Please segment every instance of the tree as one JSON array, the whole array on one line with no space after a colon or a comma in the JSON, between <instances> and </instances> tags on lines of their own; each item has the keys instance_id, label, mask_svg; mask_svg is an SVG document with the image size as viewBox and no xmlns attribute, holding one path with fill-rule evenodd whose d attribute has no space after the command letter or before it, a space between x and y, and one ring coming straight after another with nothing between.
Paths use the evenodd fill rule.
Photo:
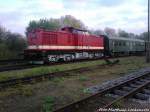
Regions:
<instances>
[{"instance_id":1,"label":"tree","mask_svg":"<svg viewBox=\"0 0 150 112\"><path fill-rule=\"evenodd\" d=\"M113 37L113 36L117 36L115 29L106 27L104 30L104 31L106 34L107 35Z\"/></svg>"},{"instance_id":2,"label":"tree","mask_svg":"<svg viewBox=\"0 0 150 112\"><path fill-rule=\"evenodd\" d=\"M7 35L3 32L5 32L5 28L1 26L0 27L0 42L1 44L4 40L6 36Z\"/></svg>"},{"instance_id":3,"label":"tree","mask_svg":"<svg viewBox=\"0 0 150 112\"><path fill-rule=\"evenodd\" d=\"M128 35L130 34L125 31L120 29L118 31L118 36L121 37L131 37Z\"/></svg>"},{"instance_id":4,"label":"tree","mask_svg":"<svg viewBox=\"0 0 150 112\"><path fill-rule=\"evenodd\" d=\"M27 44L26 38L19 34L15 33L11 33L11 32L6 30L6 29L1 26L0 27L0 59L16 58L18 57L16 56L26 48Z\"/></svg>"},{"instance_id":5,"label":"tree","mask_svg":"<svg viewBox=\"0 0 150 112\"><path fill-rule=\"evenodd\" d=\"M30 22L27 28L26 29L26 33L35 29L38 28L46 29L51 30L57 30L65 26L71 26L77 28L86 29L86 27L81 21L70 15L65 15L67 16L63 16L60 18L56 19L52 18L48 19L41 19L38 21L33 20L31 21Z\"/></svg>"},{"instance_id":6,"label":"tree","mask_svg":"<svg viewBox=\"0 0 150 112\"><path fill-rule=\"evenodd\" d=\"M60 19L60 21L61 27L68 26L69 26L77 28L86 29L86 27L81 21L70 15L66 15L66 16L63 17L63 15Z\"/></svg>"},{"instance_id":7,"label":"tree","mask_svg":"<svg viewBox=\"0 0 150 112\"><path fill-rule=\"evenodd\" d=\"M148 32L144 32L142 33L141 33L139 37L144 40L147 40L148 36Z\"/></svg>"},{"instance_id":8,"label":"tree","mask_svg":"<svg viewBox=\"0 0 150 112\"><path fill-rule=\"evenodd\" d=\"M10 33L10 31L7 35L7 40L6 38L5 42L9 50L10 49L11 51L18 52L23 51L25 49L27 45L25 38L23 38L23 36L19 34L15 33Z\"/></svg>"},{"instance_id":9,"label":"tree","mask_svg":"<svg viewBox=\"0 0 150 112\"><path fill-rule=\"evenodd\" d=\"M104 35L105 33L105 32L99 29L100 30L90 30L91 35L92 34L99 35Z\"/></svg>"},{"instance_id":10,"label":"tree","mask_svg":"<svg viewBox=\"0 0 150 112\"><path fill-rule=\"evenodd\" d=\"M50 30L56 30L60 28L60 24L58 19L54 19L50 18L52 19L47 20L49 19L41 19L38 21L34 21L36 20L30 21L30 22L27 28L26 29L26 33L35 29L40 28Z\"/></svg>"}]
</instances>

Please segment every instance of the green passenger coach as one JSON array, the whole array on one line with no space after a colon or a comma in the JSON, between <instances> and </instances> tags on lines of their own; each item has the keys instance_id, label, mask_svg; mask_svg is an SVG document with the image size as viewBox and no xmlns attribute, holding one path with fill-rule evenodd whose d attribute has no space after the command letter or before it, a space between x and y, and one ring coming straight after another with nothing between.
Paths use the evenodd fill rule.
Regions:
<instances>
[{"instance_id":1,"label":"green passenger coach","mask_svg":"<svg viewBox=\"0 0 150 112\"><path fill-rule=\"evenodd\" d=\"M129 38L121 37L109 37L109 50L112 55L125 55L136 54L140 54L144 53L145 49L145 41L140 39Z\"/></svg>"}]
</instances>

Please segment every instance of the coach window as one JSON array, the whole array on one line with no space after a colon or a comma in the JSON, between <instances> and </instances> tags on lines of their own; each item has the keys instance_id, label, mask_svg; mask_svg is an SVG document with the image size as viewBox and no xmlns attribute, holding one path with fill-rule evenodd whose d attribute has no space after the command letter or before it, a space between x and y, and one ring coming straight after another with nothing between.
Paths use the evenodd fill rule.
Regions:
<instances>
[{"instance_id":1,"label":"coach window","mask_svg":"<svg viewBox=\"0 0 150 112\"><path fill-rule=\"evenodd\" d=\"M116 42L114 40L114 46L116 46Z\"/></svg>"},{"instance_id":2,"label":"coach window","mask_svg":"<svg viewBox=\"0 0 150 112\"><path fill-rule=\"evenodd\" d=\"M130 46L130 42L126 42L128 43L128 46Z\"/></svg>"},{"instance_id":3,"label":"coach window","mask_svg":"<svg viewBox=\"0 0 150 112\"><path fill-rule=\"evenodd\" d=\"M117 40L114 45L117 46L118 44Z\"/></svg>"},{"instance_id":4,"label":"coach window","mask_svg":"<svg viewBox=\"0 0 150 112\"><path fill-rule=\"evenodd\" d=\"M141 46L144 46L144 43L141 43Z\"/></svg>"},{"instance_id":5,"label":"coach window","mask_svg":"<svg viewBox=\"0 0 150 112\"><path fill-rule=\"evenodd\" d=\"M139 44L140 43L136 42L136 46L139 46Z\"/></svg>"},{"instance_id":6,"label":"coach window","mask_svg":"<svg viewBox=\"0 0 150 112\"><path fill-rule=\"evenodd\" d=\"M139 46L141 46L141 43L139 41Z\"/></svg>"},{"instance_id":7,"label":"coach window","mask_svg":"<svg viewBox=\"0 0 150 112\"><path fill-rule=\"evenodd\" d=\"M117 42L117 46L119 46L119 42Z\"/></svg>"},{"instance_id":8,"label":"coach window","mask_svg":"<svg viewBox=\"0 0 150 112\"><path fill-rule=\"evenodd\" d=\"M125 42L123 42L123 46L125 46Z\"/></svg>"},{"instance_id":9,"label":"coach window","mask_svg":"<svg viewBox=\"0 0 150 112\"><path fill-rule=\"evenodd\" d=\"M119 42L119 46L121 46L121 42Z\"/></svg>"},{"instance_id":10,"label":"coach window","mask_svg":"<svg viewBox=\"0 0 150 112\"><path fill-rule=\"evenodd\" d=\"M116 44L114 43L116 42L112 41L113 46Z\"/></svg>"},{"instance_id":11,"label":"coach window","mask_svg":"<svg viewBox=\"0 0 150 112\"><path fill-rule=\"evenodd\" d=\"M131 47L133 46L133 42L129 42Z\"/></svg>"}]
</instances>

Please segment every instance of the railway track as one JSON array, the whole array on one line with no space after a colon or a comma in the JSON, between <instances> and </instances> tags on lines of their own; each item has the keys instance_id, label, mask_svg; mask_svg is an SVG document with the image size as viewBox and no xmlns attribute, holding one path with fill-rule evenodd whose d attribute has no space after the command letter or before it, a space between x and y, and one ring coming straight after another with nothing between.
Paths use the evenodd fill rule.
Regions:
<instances>
[{"instance_id":1,"label":"railway track","mask_svg":"<svg viewBox=\"0 0 150 112\"><path fill-rule=\"evenodd\" d=\"M30 76L25 77L21 78L16 78L3 81L0 81L0 90L13 86L17 85L18 84L26 84L38 82L52 79L53 78L67 76L71 76L70 73L71 72L76 73L80 73L85 71L89 71L91 70L91 66L89 67L85 67L74 69L64 71L56 72L45 74ZM111 63L113 64L108 64L110 65L106 64L97 65L93 68L97 69L101 69L99 68L106 66L104 65L111 66L115 64L117 63Z\"/></svg>"},{"instance_id":2,"label":"railway track","mask_svg":"<svg viewBox=\"0 0 150 112\"><path fill-rule=\"evenodd\" d=\"M108 60L107 59L112 59L119 58L130 57L128 56L123 56L119 57L107 57L103 58L89 59L84 59L76 60L65 62L58 62L41 65L30 64L26 64L28 63L15 65L0 67L0 72L9 71L15 70L19 70L33 68L43 66L51 66L55 65L68 64L72 63L85 62L97 60L107 60L106 62L109 64L110 64ZM18 61L16 60L15 60L16 62Z\"/></svg>"},{"instance_id":3,"label":"railway track","mask_svg":"<svg viewBox=\"0 0 150 112\"><path fill-rule=\"evenodd\" d=\"M50 66L57 65L66 64L75 63L82 62L91 61L103 59L104 58L99 58L101 59L88 59L80 60L65 62L59 62L46 64L42 65L29 64L25 63L27 64L21 64L8 66L0 67L0 72L9 71L16 70L20 70L25 69L38 67L43 66Z\"/></svg>"},{"instance_id":4,"label":"railway track","mask_svg":"<svg viewBox=\"0 0 150 112\"><path fill-rule=\"evenodd\" d=\"M80 60L67 62L63 62L51 63L42 65L28 64L21 64L9 66L0 67L0 72L8 71L19 70L33 68L43 66L51 66L65 64L75 63L82 62L91 61L98 60L100 59L93 59L87 60L88 59L84 60Z\"/></svg>"},{"instance_id":5,"label":"railway track","mask_svg":"<svg viewBox=\"0 0 150 112\"><path fill-rule=\"evenodd\" d=\"M55 112L97 112L102 110L100 109L105 109L112 108L114 107L116 103L126 98L131 98L143 100L148 100L150 97L150 71L147 71L135 77L133 77L129 79L119 83L120 84L115 84L112 86L98 92L97 93L86 98L76 102L63 107L59 109L54 111Z\"/></svg>"},{"instance_id":6,"label":"railway track","mask_svg":"<svg viewBox=\"0 0 150 112\"><path fill-rule=\"evenodd\" d=\"M8 71L17 70L27 69L32 68L43 66L43 65L38 65L24 64L17 64L19 65L14 65L8 66L0 67L0 72ZM45 66L46 65L44 65L44 66Z\"/></svg>"},{"instance_id":7,"label":"railway track","mask_svg":"<svg viewBox=\"0 0 150 112\"><path fill-rule=\"evenodd\" d=\"M0 64L15 63L21 63L26 61L22 59L8 59L6 60L0 60Z\"/></svg>"}]
</instances>

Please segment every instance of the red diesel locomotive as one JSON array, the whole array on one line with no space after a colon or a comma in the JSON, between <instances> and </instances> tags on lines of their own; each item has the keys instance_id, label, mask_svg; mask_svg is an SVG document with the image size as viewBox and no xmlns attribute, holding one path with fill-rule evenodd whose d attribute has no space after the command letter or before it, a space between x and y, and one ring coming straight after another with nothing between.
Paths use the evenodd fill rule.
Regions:
<instances>
[{"instance_id":1,"label":"red diesel locomotive","mask_svg":"<svg viewBox=\"0 0 150 112\"><path fill-rule=\"evenodd\" d=\"M33 62L43 63L48 62L54 62L62 60L63 61L68 61L77 59L96 58L101 57L103 56L104 46L104 37L102 36L90 35L87 30L75 29L77 28L69 27L65 27L58 31L52 31L40 29L37 29L28 33L27 40L28 38L28 48L24 51L24 55L25 59L29 60Z\"/></svg>"}]
</instances>

